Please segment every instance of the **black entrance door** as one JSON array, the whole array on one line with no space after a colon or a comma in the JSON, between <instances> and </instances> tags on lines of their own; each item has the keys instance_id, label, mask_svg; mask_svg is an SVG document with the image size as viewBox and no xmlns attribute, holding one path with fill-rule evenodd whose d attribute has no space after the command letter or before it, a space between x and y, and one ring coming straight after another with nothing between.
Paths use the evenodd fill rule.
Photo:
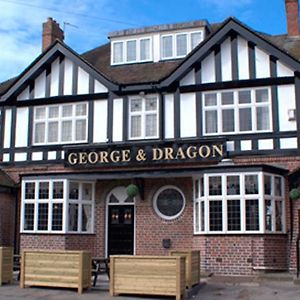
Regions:
<instances>
[{"instance_id":1,"label":"black entrance door","mask_svg":"<svg viewBox=\"0 0 300 300\"><path fill-rule=\"evenodd\" d=\"M125 205L123 206L109 206L108 219L108 255L114 255L125 254L132 255L134 251L134 206Z\"/></svg>"}]
</instances>

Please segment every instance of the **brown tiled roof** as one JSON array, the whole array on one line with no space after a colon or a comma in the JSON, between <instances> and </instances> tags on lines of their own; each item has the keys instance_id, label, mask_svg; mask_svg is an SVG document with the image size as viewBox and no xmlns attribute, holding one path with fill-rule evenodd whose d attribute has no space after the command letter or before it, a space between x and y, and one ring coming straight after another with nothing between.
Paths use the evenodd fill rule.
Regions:
<instances>
[{"instance_id":1,"label":"brown tiled roof","mask_svg":"<svg viewBox=\"0 0 300 300\"><path fill-rule=\"evenodd\" d=\"M17 77L13 77L15 78L12 78L4 82L0 83L0 95L4 94L5 91L16 81Z\"/></svg>"}]
</instances>

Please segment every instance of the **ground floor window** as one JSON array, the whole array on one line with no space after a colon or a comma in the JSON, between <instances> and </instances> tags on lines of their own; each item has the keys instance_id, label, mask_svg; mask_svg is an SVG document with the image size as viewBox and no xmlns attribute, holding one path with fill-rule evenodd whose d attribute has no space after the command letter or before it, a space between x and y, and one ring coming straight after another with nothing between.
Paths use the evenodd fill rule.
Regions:
<instances>
[{"instance_id":1,"label":"ground floor window","mask_svg":"<svg viewBox=\"0 0 300 300\"><path fill-rule=\"evenodd\" d=\"M251 233L284 232L284 182L282 176L260 172L243 173L209 174L203 174L194 178L194 233Z\"/></svg>"},{"instance_id":2,"label":"ground floor window","mask_svg":"<svg viewBox=\"0 0 300 300\"><path fill-rule=\"evenodd\" d=\"M72 181L64 179L48 180L24 180L22 183L22 200L21 223L21 232L48 232L59 233L63 232L78 233L93 233L94 201L94 183L90 182Z\"/></svg>"}]
</instances>

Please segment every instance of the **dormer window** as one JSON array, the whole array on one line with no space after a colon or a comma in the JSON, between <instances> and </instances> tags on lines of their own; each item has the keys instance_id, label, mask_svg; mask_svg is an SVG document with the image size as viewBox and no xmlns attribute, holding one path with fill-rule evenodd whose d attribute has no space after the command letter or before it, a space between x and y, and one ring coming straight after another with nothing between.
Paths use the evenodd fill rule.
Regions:
<instances>
[{"instance_id":1,"label":"dormer window","mask_svg":"<svg viewBox=\"0 0 300 300\"><path fill-rule=\"evenodd\" d=\"M113 52L112 60L112 64L134 63L139 62L146 62L152 60L151 43L151 38L145 37L147 38L142 38L126 40L120 41L112 42L112 54Z\"/></svg>"}]
</instances>

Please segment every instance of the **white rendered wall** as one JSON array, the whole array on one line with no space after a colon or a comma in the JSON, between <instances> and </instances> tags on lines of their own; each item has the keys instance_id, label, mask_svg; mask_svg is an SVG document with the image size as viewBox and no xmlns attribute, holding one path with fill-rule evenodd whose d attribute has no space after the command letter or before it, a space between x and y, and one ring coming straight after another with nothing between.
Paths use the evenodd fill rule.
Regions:
<instances>
[{"instance_id":1,"label":"white rendered wall","mask_svg":"<svg viewBox=\"0 0 300 300\"><path fill-rule=\"evenodd\" d=\"M118 98L113 100L113 141L122 141L123 139L123 100L122 98Z\"/></svg>"},{"instance_id":2,"label":"white rendered wall","mask_svg":"<svg viewBox=\"0 0 300 300\"><path fill-rule=\"evenodd\" d=\"M214 82L216 81L215 68L215 61L214 52L213 52L205 58L201 63L201 73L202 83L207 83Z\"/></svg>"},{"instance_id":3,"label":"white rendered wall","mask_svg":"<svg viewBox=\"0 0 300 300\"><path fill-rule=\"evenodd\" d=\"M94 92L97 93L104 93L108 92L108 89L101 83L97 80L95 80L94 83Z\"/></svg>"},{"instance_id":4,"label":"white rendered wall","mask_svg":"<svg viewBox=\"0 0 300 300\"><path fill-rule=\"evenodd\" d=\"M189 93L185 94L181 94L180 97L180 135L182 138L187 137L192 137L196 136L196 94L194 93Z\"/></svg>"},{"instance_id":5,"label":"white rendered wall","mask_svg":"<svg viewBox=\"0 0 300 300\"><path fill-rule=\"evenodd\" d=\"M23 91L24 92L22 92L18 95L17 100L28 100L30 96L29 87L28 85Z\"/></svg>"},{"instance_id":6,"label":"white rendered wall","mask_svg":"<svg viewBox=\"0 0 300 300\"><path fill-rule=\"evenodd\" d=\"M238 78L241 80L245 79L249 79L249 55L248 42L244 39L239 36L238 37L237 41L238 51Z\"/></svg>"},{"instance_id":7,"label":"white rendered wall","mask_svg":"<svg viewBox=\"0 0 300 300\"><path fill-rule=\"evenodd\" d=\"M94 101L94 113L93 142L95 143L106 142L107 138L107 100L97 100L99 101Z\"/></svg>"},{"instance_id":8,"label":"white rendered wall","mask_svg":"<svg viewBox=\"0 0 300 300\"><path fill-rule=\"evenodd\" d=\"M168 139L174 138L174 95L172 94L166 94L164 97L164 103L165 125L165 138Z\"/></svg>"},{"instance_id":9,"label":"white rendered wall","mask_svg":"<svg viewBox=\"0 0 300 300\"><path fill-rule=\"evenodd\" d=\"M294 72L293 70L289 68L284 64L279 61L277 61L277 76L280 77L290 76L294 76Z\"/></svg>"},{"instance_id":10,"label":"white rendered wall","mask_svg":"<svg viewBox=\"0 0 300 300\"><path fill-rule=\"evenodd\" d=\"M45 97L46 85L46 71L44 71L35 79L34 88L34 98L43 98Z\"/></svg>"},{"instance_id":11,"label":"white rendered wall","mask_svg":"<svg viewBox=\"0 0 300 300\"><path fill-rule=\"evenodd\" d=\"M188 73L180 82L180 86L191 85L195 84L195 71L194 69Z\"/></svg>"},{"instance_id":12,"label":"white rendered wall","mask_svg":"<svg viewBox=\"0 0 300 300\"><path fill-rule=\"evenodd\" d=\"M228 81L232 80L232 66L231 47L231 41L229 37L226 41L221 44L221 67L222 77L222 81Z\"/></svg>"},{"instance_id":13,"label":"white rendered wall","mask_svg":"<svg viewBox=\"0 0 300 300\"><path fill-rule=\"evenodd\" d=\"M5 117L4 134L4 148L9 148L11 145L11 129L12 129L11 125L12 119L12 111L11 109L7 109L5 112Z\"/></svg>"},{"instance_id":14,"label":"white rendered wall","mask_svg":"<svg viewBox=\"0 0 300 300\"><path fill-rule=\"evenodd\" d=\"M256 74L256 78L265 78L270 77L270 59L269 55L262 50L257 47L255 47L255 56Z\"/></svg>"},{"instance_id":15,"label":"white rendered wall","mask_svg":"<svg viewBox=\"0 0 300 300\"><path fill-rule=\"evenodd\" d=\"M50 88L50 96L58 96L59 92L59 69L60 65L59 62L59 58L57 58L51 65L51 71Z\"/></svg>"},{"instance_id":16,"label":"white rendered wall","mask_svg":"<svg viewBox=\"0 0 300 300\"><path fill-rule=\"evenodd\" d=\"M27 147L28 145L28 126L29 112L29 108L27 107L23 107L21 108L17 108L16 117L16 125L15 142L15 146L18 147Z\"/></svg>"},{"instance_id":17,"label":"white rendered wall","mask_svg":"<svg viewBox=\"0 0 300 300\"><path fill-rule=\"evenodd\" d=\"M278 102L279 124L279 130L281 131L285 131L296 130L296 121L289 121L288 111L291 109L295 109L296 107L295 92L295 88L293 84L289 85L278 86Z\"/></svg>"},{"instance_id":18,"label":"white rendered wall","mask_svg":"<svg viewBox=\"0 0 300 300\"><path fill-rule=\"evenodd\" d=\"M89 74L80 67L78 69L78 86L77 93L80 94L88 94L89 92Z\"/></svg>"},{"instance_id":19,"label":"white rendered wall","mask_svg":"<svg viewBox=\"0 0 300 300\"><path fill-rule=\"evenodd\" d=\"M64 95L72 95L73 77L73 62L67 58L65 58L64 73Z\"/></svg>"}]
</instances>

